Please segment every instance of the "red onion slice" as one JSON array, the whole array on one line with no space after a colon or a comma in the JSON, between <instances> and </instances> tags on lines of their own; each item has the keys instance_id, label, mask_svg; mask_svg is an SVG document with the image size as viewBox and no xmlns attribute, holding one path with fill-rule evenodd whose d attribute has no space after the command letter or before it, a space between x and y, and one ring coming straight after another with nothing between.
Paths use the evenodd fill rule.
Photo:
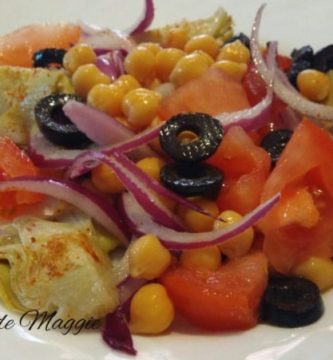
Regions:
<instances>
[{"instance_id":1,"label":"red onion slice","mask_svg":"<svg viewBox=\"0 0 333 360\"><path fill-rule=\"evenodd\" d=\"M64 168L70 165L75 158L81 154L82 150L70 150L61 148L53 144L48 140L44 136L39 130L37 126L34 126L31 131L29 148L28 152L30 157L35 164L39 167L44 168Z\"/></svg>"},{"instance_id":2,"label":"red onion slice","mask_svg":"<svg viewBox=\"0 0 333 360\"><path fill-rule=\"evenodd\" d=\"M111 204L94 193L74 182L48 178L38 177L22 177L0 182L0 191L11 191L22 190L44 194L67 202L81 210L103 226L126 245L128 244L126 233L122 222L112 204Z\"/></svg>"},{"instance_id":3,"label":"red onion slice","mask_svg":"<svg viewBox=\"0 0 333 360\"><path fill-rule=\"evenodd\" d=\"M112 59L109 58L109 56L102 55L97 57L95 64L99 70L109 77L110 79L115 80L118 76L116 67L112 60Z\"/></svg>"},{"instance_id":4,"label":"red onion slice","mask_svg":"<svg viewBox=\"0 0 333 360\"><path fill-rule=\"evenodd\" d=\"M133 342L132 336L128 325L127 316L127 312L125 307L120 306L113 312L107 315L104 319L101 331L102 331L102 337L105 343L113 349L121 351L126 353L130 355L136 355L136 351L134 347Z\"/></svg>"},{"instance_id":5,"label":"red onion slice","mask_svg":"<svg viewBox=\"0 0 333 360\"><path fill-rule=\"evenodd\" d=\"M136 35L141 33L145 31L151 24L153 20L154 16L154 7L153 0L145 0L145 7L144 12L142 17L139 21L138 24L133 27L133 29L127 32L131 34L129 35Z\"/></svg>"},{"instance_id":6,"label":"red onion slice","mask_svg":"<svg viewBox=\"0 0 333 360\"><path fill-rule=\"evenodd\" d=\"M313 119L320 120L333 120L333 107L331 106L319 104L311 101L305 98L298 92L291 88L289 84L286 84L286 80L282 74L278 71L276 63L275 65L275 76L273 86L274 92L277 96L294 110ZM269 75L269 70L266 65L262 56L259 44L258 37L261 19L265 5L262 5L257 12L252 29L250 41L251 52L253 61L258 71L268 86L270 82Z\"/></svg>"},{"instance_id":7,"label":"red onion slice","mask_svg":"<svg viewBox=\"0 0 333 360\"><path fill-rule=\"evenodd\" d=\"M93 152L87 153L77 158L69 170L67 175L71 178L74 178L88 171L97 166L102 162L113 168L114 166L114 161L116 161L128 170L137 180L144 187L153 191L159 195L170 199L185 207L192 209L208 216L212 216L201 208L161 185L158 181L150 177L139 168L129 159L123 154L117 151L112 152L112 154L115 159L111 162L109 157L102 153Z\"/></svg>"},{"instance_id":8,"label":"red onion slice","mask_svg":"<svg viewBox=\"0 0 333 360\"><path fill-rule=\"evenodd\" d=\"M162 125L162 124L150 129L148 129L140 133L136 134L130 139L114 145L113 147L103 149L103 152L107 154L111 153L115 151L121 152L125 153L137 148L148 143L154 139L159 136L160 129ZM150 150L152 155L156 156L156 153L153 152L153 150Z\"/></svg>"},{"instance_id":9,"label":"red onion slice","mask_svg":"<svg viewBox=\"0 0 333 360\"><path fill-rule=\"evenodd\" d=\"M184 229L183 225L179 218L163 205L154 192L142 181L143 177L138 175L129 169L113 155L107 156L98 152L90 152L85 155L80 157L76 160L75 165L69 170L68 175L71 178L75 177L78 173L86 172L86 171L102 162L110 166L119 179L127 189L129 191L133 194L136 199L156 221L168 227L176 229Z\"/></svg>"},{"instance_id":10,"label":"red onion slice","mask_svg":"<svg viewBox=\"0 0 333 360\"><path fill-rule=\"evenodd\" d=\"M263 11L266 5L267 4L262 4L259 8L256 14L254 22L252 27L250 39L250 48L251 52L252 60L255 66L259 73L267 84L270 79L270 73L263 58L258 39L259 31L260 24Z\"/></svg>"},{"instance_id":11,"label":"red onion slice","mask_svg":"<svg viewBox=\"0 0 333 360\"><path fill-rule=\"evenodd\" d=\"M99 49L116 50L121 49L125 50L129 52L135 47L135 43L132 38L123 32L118 30L104 29L97 26L88 24L80 21L81 33L81 37L80 42L90 45L94 48Z\"/></svg>"},{"instance_id":12,"label":"red onion slice","mask_svg":"<svg viewBox=\"0 0 333 360\"><path fill-rule=\"evenodd\" d=\"M139 290L146 282L147 284L147 280L141 279L135 279L131 277L128 277L123 283L118 286L119 290L119 296L121 305L130 300L137 290Z\"/></svg>"},{"instance_id":13,"label":"red onion slice","mask_svg":"<svg viewBox=\"0 0 333 360\"><path fill-rule=\"evenodd\" d=\"M122 49L118 49L111 52L111 56L114 64L117 71L117 77L121 76L122 75L126 73L124 63L126 57L128 53Z\"/></svg>"},{"instance_id":14,"label":"red onion slice","mask_svg":"<svg viewBox=\"0 0 333 360\"><path fill-rule=\"evenodd\" d=\"M108 76L113 80L117 79L121 75L125 73L124 65L124 61L127 54L127 52L121 49L116 49L118 50L107 51L98 56L95 64L102 72Z\"/></svg>"},{"instance_id":15,"label":"red onion slice","mask_svg":"<svg viewBox=\"0 0 333 360\"><path fill-rule=\"evenodd\" d=\"M77 101L71 100L67 102L63 108L65 115L75 124L77 128L98 145L105 146L130 138L134 133L119 122L103 112Z\"/></svg>"},{"instance_id":16,"label":"red onion slice","mask_svg":"<svg viewBox=\"0 0 333 360\"><path fill-rule=\"evenodd\" d=\"M250 213L243 217L239 222L224 229L207 232L197 233L181 232L168 228L156 223L150 216L129 193L124 193L122 196L123 207L128 218L141 234L148 233L155 234L169 250L174 250L195 249L219 244L228 239L239 234L259 221L263 216L267 214L280 199L280 194L277 194L266 202L260 205Z\"/></svg>"},{"instance_id":17,"label":"red onion slice","mask_svg":"<svg viewBox=\"0 0 333 360\"><path fill-rule=\"evenodd\" d=\"M83 103L71 100L67 102L63 108L65 114L77 127L81 131L89 138L97 144L103 146L111 145L112 147L116 144L130 139L137 134L134 133L119 122L106 114ZM141 157L152 156L156 155L147 145L135 150L135 156L139 158ZM104 151L108 152L107 147ZM137 147L135 146L131 148Z\"/></svg>"},{"instance_id":18,"label":"red onion slice","mask_svg":"<svg viewBox=\"0 0 333 360\"><path fill-rule=\"evenodd\" d=\"M259 128L265 124L271 112L271 109L273 97L273 91L271 87L269 87L266 96L257 104L251 108L235 112L229 113L222 113L214 116L214 118L218 119L226 131L233 126L241 126L244 130L249 131L255 130Z\"/></svg>"},{"instance_id":19,"label":"red onion slice","mask_svg":"<svg viewBox=\"0 0 333 360\"><path fill-rule=\"evenodd\" d=\"M152 190L156 192L158 195L163 196L175 201L179 204L204 214L208 216L212 216L203 209L166 188L162 185L156 180L150 177L139 168L129 159L123 154L118 152L114 152L113 154L116 159L125 167L134 174L143 185Z\"/></svg>"}]
</instances>

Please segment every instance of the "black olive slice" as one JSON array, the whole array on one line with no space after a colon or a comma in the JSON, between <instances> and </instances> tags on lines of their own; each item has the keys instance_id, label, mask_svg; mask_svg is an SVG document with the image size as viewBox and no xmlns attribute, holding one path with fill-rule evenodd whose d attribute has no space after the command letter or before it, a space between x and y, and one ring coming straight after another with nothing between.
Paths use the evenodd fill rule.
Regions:
<instances>
[{"instance_id":1,"label":"black olive slice","mask_svg":"<svg viewBox=\"0 0 333 360\"><path fill-rule=\"evenodd\" d=\"M305 61L303 60L310 62L312 65L314 53L313 49L309 44L298 49L294 49L291 54L291 58L292 58L294 62L303 61Z\"/></svg>"},{"instance_id":2,"label":"black olive slice","mask_svg":"<svg viewBox=\"0 0 333 360\"><path fill-rule=\"evenodd\" d=\"M223 174L216 168L204 163L193 164L179 163L172 163L164 166L161 170L160 174L161 180L164 186L183 196L204 196L212 199L216 198L221 188L223 180Z\"/></svg>"},{"instance_id":3,"label":"black olive slice","mask_svg":"<svg viewBox=\"0 0 333 360\"><path fill-rule=\"evenodd\" d=\"M261 306L261 318L263 321L276 326L293 328L310 324L318 320L322 315L324 311L323 304L318 287L312 282L303 278L291 277L282 277L280 278L274 278L270 279L268 286L263 296Z\"/></svg>"},{"instance_id":4,"label":"black olive slice","mask_svg":"<svg viewBox=\"0 0 333 360\"><path fill-rule=\"evenodd\" d=\"M177 161L193 163L198 162L207 158L214 153L221 141L223 136L223 129L218 120L215 119L208 114L200 113L187 113L185 114L179 114L171 118L161 127L160 134L160 144L164 151ZM184 132L190 132L195 134L195 138L193 140L186 142L181 140L180 135Z\"/></svg>"},{"instance_id":5,"label":"black olive slice","mask_svg":"<svg viewBox=\"0 0 333 360\"><path fill-rule=\"evenodd\" d=\"M48 67L53 64L57 65L62 66L64 55L66 54L66 50L64 49L50 48L46 48L38 51L33 54L33 67Z\"/></svg>"},{"instance_id":6,"label":"black olive slice","mask_svg":"<svg viewBox=\"0 0 333 360\"><path fill-rule=\"evenodd\" d=\"M330 45L323 48L314 54L314 56L313 67L318 70L324 72L326 72L333 68L333 45Z\"/></svg>"},{"instance_id":7,"label":"black olive slice","mask_svg":"<svg viewBox=\"0 0 333 360\"><path fill-rule=\"evenodd\" d=\"M287 129L279 129L270 132L264 136L262 140L260 145L268 152L272 160L272 165L275 165L284 149L289 141L293 133L291 130Z\"/></svg>"},{"instance_id":8,"label":"black olive slice","mask_svg":"<svg viewBox=\"0 0 333 360\"><path fill-rule=\"evenodd\" d=\"M75 95L61 93L63 94L54 94L43 98L35 105L35 116L39 129L46 138L54 144L62 146L69 149L83 149L92 143L91 140L77 128L64 113L62 109L65 104L70 100L82 101L82 98Z\"/></svg>"}]
</instances>

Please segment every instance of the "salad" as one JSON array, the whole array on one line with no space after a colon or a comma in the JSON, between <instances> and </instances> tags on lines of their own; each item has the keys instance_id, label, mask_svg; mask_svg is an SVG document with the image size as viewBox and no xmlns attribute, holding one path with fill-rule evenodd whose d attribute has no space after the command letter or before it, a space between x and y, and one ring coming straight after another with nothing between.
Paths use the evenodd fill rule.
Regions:
<instances>
[{"instance_id":1,"label":"salad","mask_svg":"<svg viewBox=\"0 0 333 360\"><path fill-rule=\"evenodd\" d=\"M40 28L26 27L2 38L1 69L2 79L1 164L1 256L2 301L11 310L23 313L32 309L57 313L60 319L103 318L103 339L112 347L135 354L130 333L154 335L168 331L176 315L183 315L190 324L205 330L222 332L248 329L263 321L286 327L302 326L317 320L324 313L319 291L332 287L331 240L331 156L333 144L328 130L333 111L331 106L332 86L330 46L315 53L308 47L295 50L290 57L277 54L276 43L272 42L264 49L259 48L258 33L262 8L258 11L251 35L233 34L231 17L222 9L209 19L191 23L186 21L157 30L146 30L153 18L153 3L147 0L145 18L128 34L87 26L42 27L46 39L39 35L27 49L21 41ZM292 293L276 296L287 287Z\"/></svg>"}]
</instances>

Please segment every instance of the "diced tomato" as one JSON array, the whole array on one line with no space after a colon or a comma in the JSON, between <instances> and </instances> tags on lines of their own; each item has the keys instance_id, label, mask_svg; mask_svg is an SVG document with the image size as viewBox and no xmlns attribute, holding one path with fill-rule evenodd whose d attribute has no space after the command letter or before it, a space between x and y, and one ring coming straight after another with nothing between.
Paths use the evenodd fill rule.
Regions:
<instances>
[{"instance_id":1,"label":"diced tomato","mask_svg":"<svg viewBox=\"0 0 333 360\"><path fill-rule=\"evenodd\" d=\"M219 69L211 69L199 78L190 81L177 89L173 94L163 100L158 113L161 119L165 120L181 112L203 112L211 115L215 115L221 112L230 112L244 109L249 107L249 105L246 94L242 85L239 81L227 75Z\"/></svg>"},{"instance_id":2,"label":"diced tomato","mask_svg":"<svg viewBox=\"0 0 333 360\"><path fill-rule=\"evenodd\" d=\"M246 214L255 208L260 202L260 198L264 184L269 174L271 161L267 152L255 144L248 134L240 127L232 127L225 135L221 143L215 154L208 159L208 163L217 167L225 174L224 186L219 195L218 200L218 205L221 210L233 210L242 214Z\"/></svg>"},{"instance_id":3,"label":"diced tomato","mask_svg":"<svg viewBox=\"0 0 333 360\"><path fill-rule=\"evenodd\" d=\"M256 69L253 63L249 63L248 69L244 76L243 81L243 85L247 95L249 101L251 106L255 105L262 100L265 96L267 91L267 87L265 83L261 77L256 70Z\"/></svg>"},{"instance_id":4,"label":"diced tomato","mask_svg":"<svg viewBox=\"0 0 333 360\"><path fill-rule=\"evenodd\" d=\"M266 94L267 90L267 86L256 70L255 66L251 63L248 68L248 70L244 76L243 81L243 85L250 103L251 107L261 101ZM285 104L276 97L274 96L273 100L272 113L273 118L281 112L285 108Z\"/></svg>"},{"instance_id":5,"label":"diced tomato","mask_svg":"<svg viewBox=\"0 0 333 360\"><path fill-rule=\"evenodd\" d=\"M291 66L293 61L290 57L278 54L277 57L277 63L279 68L284 71L288 71L289 70Z\"/></svg>"},{"instance_id":6,"label":"diced tomato","mask_svg":"<svg viewBox=\"0 0 333 360\"><path fill-rule=\"evenodd\" d=\"M278 192L282 192L282 199L259 225L265 235L264 250L272 266L280 272L287 273L296 265L311 256L330 258L333 254L333 155L333 140L328 133L305 118L298 126L282 154L275 168L269 176L262 193L262 202Z\"/></svg>"},{"instance_id":7,"label":"diced tomato","mask_svg":"<svg viewBox=\"0 0 333 360\"><path fill-rule=\"evenodd\" d=\"M24 151L17 147L15 143L10 139L6 137L0 137L0 170L1 176L0 181L22 176L34 176L38 175L37 169ZM39 202L42 198L41 195L24 191L18 191L16 192L11 191L7 192L0 192L0 216L8 218L16 216L32 204Z\"/></svg>"},{"instance_id":8,"label":"diced tomato","mask_svg":"<svg viewBox=\"0 0 333 360\"><path fill-rule=\"evenodd\" d=\"M187 269L179 266L170 269L162 276L161 281L164 285L176 308L188 321L194 325L213 331L230 330L242 330L250 328L256 325L258 314L258 308L262 294L266 287L267 283L267 261L264 255L258 252L230 261L215 272L202 269Z\"/></svg>"}]
</instances>

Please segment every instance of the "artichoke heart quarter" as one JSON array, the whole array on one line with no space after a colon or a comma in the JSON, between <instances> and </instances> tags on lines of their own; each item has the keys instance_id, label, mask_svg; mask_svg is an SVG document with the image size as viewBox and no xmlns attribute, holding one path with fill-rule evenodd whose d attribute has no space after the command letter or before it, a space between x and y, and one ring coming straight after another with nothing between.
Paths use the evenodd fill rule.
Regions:
<instances>
[{"instance_id":1,"label":"artichoke heart quarter","mask_svg":"<svg viewBox=\"0 0 333 360\"><path fill-rule=\"evenodd\" d=\"M94 226L89 219L66 222L54 222L30 217L20 219L11 225L11 232L14 225L16 227L18 241L14 239L11 244L6 237L0 234L0 258L9 262L10 268L10 279L11 289L24 308L52 312L57 310L57 317L64 319L81 319L100 318L115 309L118 304L118 294L116 284L113 275L112 263L108 255L99 248Z\"/></svg>"}]
</instances>

